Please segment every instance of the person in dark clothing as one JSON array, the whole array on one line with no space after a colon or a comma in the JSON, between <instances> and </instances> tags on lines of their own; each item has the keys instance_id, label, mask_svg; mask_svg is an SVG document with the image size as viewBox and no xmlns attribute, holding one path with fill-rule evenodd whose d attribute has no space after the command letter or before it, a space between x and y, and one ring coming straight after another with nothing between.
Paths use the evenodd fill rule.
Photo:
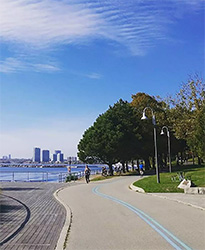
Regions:
<instances>
[{"instance_id":1,"label":"person in dark clothing","mask_svg":"<svg viewBox=\"0 0 205 250\"><path fill-rule=\"evenodd\" d=\"M84 171L86 183L89 183L90 181L89 176L90 178L90 172L91 172L90 168L86 165L85 167L85 171Z\"/></svg>"}]
</instances>

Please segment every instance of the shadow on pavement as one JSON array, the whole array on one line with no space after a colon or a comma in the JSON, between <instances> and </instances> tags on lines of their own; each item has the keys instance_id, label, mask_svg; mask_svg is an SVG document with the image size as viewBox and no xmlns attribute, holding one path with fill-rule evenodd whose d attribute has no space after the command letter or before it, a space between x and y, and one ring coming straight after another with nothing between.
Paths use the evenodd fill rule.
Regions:
<instances>
[{"instance_id":1,"label":"shadow on pavement","mask_svg":"<svg viewBox=\"0 0 205 250\"><path fill-rule=\"evenodd\" d=\"M15 232L14 232L6 238L4 239L0 242L0 246L1 246L10 240L14 237L22 230L29 220L31 215L30 209L24 203L19 200L9 196L1 195L6 199L11 199L19 203L21 205L4 205L3 209L4 209L7 211L3 213L7 213L11 212L11 214L13 210L16 209L18 210L24 208L26 212L26 215L23 221L18 227ZM1 206L2 208L2 205ZM9 209L11 210L8 210Z\"/></svg>"},{"instance_id":2,"label":"shadow on pavement","mask_svg":"<svg viewBox=\"0 0 205 250\"><path fill-rule=\"evenodd\" d=\"M0 213L8 213L13 211L14 209L16 211L22 209L22 206L20 205L13 205L1 204L0 209Z\"/></svg>"},{"instance_id":3,"label":"shadow on pavement","mask_svg":"<svg viewBox=\"0 0 205 250\"><path fill-rule=\"evenodd\" d=\"M27 191L36 190L40 190L40 188L24 188L16 187L13 187L9 188L3 188L0 190L5 191Z\"/></svg>"}]
</instances>

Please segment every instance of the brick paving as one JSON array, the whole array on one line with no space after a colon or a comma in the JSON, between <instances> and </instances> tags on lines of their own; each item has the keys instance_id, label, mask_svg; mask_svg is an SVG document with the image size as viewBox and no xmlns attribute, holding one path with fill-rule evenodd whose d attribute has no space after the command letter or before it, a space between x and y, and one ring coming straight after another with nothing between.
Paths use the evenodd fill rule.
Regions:
<instances>
[{"instance_id":1,"label":"brick paving","mask_svg":"<svg viewBox=\"0 0 205 250\"><path fill-rule=\"evenodd\" d=\"M0 246L1 250L33 250L31 249L40 250L54 250L56 245L66 218L66 213L65 209L61 204L57 202L53 195L53 194L57 189L70 184L61 183L19 182L1 182L0 205Z\"/></svg>"}]
</instances>

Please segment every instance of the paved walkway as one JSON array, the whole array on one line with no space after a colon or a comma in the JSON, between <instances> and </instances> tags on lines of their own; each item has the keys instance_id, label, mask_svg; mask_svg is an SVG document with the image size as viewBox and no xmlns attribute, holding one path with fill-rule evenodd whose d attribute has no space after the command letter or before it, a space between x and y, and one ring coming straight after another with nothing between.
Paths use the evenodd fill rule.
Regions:
<instances>
[{"instance_id":1,"label":"paved walkway","mask_svg":"<svg viewBox=\"0 0 205 250\"><path fill-rule=\"evenodd\" d=\"M2 190L0 196L1 207L0 214L0 246L1 250L33 250L31 249L40 250L54 250L56 245L66 218L66 212L64 207L54 198L53 194L57 189L70 185L63 183L51 183L29 182L31 183L23 182L5 182L0 184Z\"/></svg>"},{"instance_id":2,"label":"paved walkway","mask_svg":"<svg viewBox=\"0 0 205 250\"><path fill-rule=\"evenodd\" d=\"M184 204L178 202L183 199L184 194L178 194L174 197L163 197L159 194L152 195L134 192L128 188L130 184L139 178L131 175L130 177L121 177L105 181L79 185L63 189L58 193L58 197L63 201L65 205L69 206L72 217L70 221L70 229L66 250L134 250L138 249L143 250L165 250L178 249L204 249L205 214L203 209L190 206L184 200ZM194 198L195 203L205 199L203 195L193 195L188 197Z\"/></svg>"},{"instance_id":3,"label":"paved walkway","mask_svg":"<svg viewBox=\"0 0 205 250\"><path fill-rule=\"evenodd\" d=\"M150 195L158 197L180 203L200 209L205 211L205 195L197 194L193 194L175 193L154 193L152 194L148 194Z\"/></svg>"},{"instance_id":4,"label":"paved walkway","mask_svg":"<svg viewBox=\"0 0 205 250\"><path fill-rule=\"evenodd\" d=\"M63 243L68 229L68 224L64 227L66 218L66 212L65 207L60 204L54 197L53 194L57 189L72 186L71 190L75 191L75 186L82 184L86 185L83 180L70 184L61 183L15 182L6 182L0 183L2 190L0 194L0 228L1 226L0 235L0 248L3 250L33 250L31 249L40 250L55 250L60 234L62 239ZM161 198L170 200L192 206L201 210L205 210L205 195L191 195L178 193L180 194L147 194L153 196L157 196ZM63 203L68 200L65 192L62 201ZM67 218L70 222L69 213L67 210L68 217ZM64 234L62 234L62 229L64 228ZM98 183L94 183L91 185L97 185ZM131 178L130 185L133 179Z\"/></svg>"}]
</instances>

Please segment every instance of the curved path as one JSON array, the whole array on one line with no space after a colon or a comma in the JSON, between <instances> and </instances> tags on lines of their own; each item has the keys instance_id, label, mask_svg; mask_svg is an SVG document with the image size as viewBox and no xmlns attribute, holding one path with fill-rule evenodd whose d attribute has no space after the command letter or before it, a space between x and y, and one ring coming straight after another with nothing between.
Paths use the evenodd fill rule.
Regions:
<instances>
[{"instance_id":1,"label":"curved path","mask_svg":"<svg viewBox=\"0 0 205 250\"><path fill-rule=\"evenodd\" d=\"M29 182L6 182L1 184L2 193L0 195L0 200L1 204L0 208L0 249L3 250L54 250L55 248L66 218L66 212L64 207L54 198L53 193L58 189L62 187L69 186L69 184L61 183L43 183L37 182L33 183Z\"/></svg>"},{"instance_id":2,"label":"curved path","mask_svg":"<svg viewBox=\"0 0 205 250\"><path fill-rule=\"evenodd\" d=\"M67 243L67 250L126 250L144 250L185 249L187 250L194 249L203 250L205 245L204 235L205 227L205 211L179 203L145 194L137 193L132 191L127 187L139 177L128 177L121 177L106 181L87 184L83 183L63 189L58 193L58 197L69 206L72 212L72 221Z\"/></svg>"}]
</instances>

